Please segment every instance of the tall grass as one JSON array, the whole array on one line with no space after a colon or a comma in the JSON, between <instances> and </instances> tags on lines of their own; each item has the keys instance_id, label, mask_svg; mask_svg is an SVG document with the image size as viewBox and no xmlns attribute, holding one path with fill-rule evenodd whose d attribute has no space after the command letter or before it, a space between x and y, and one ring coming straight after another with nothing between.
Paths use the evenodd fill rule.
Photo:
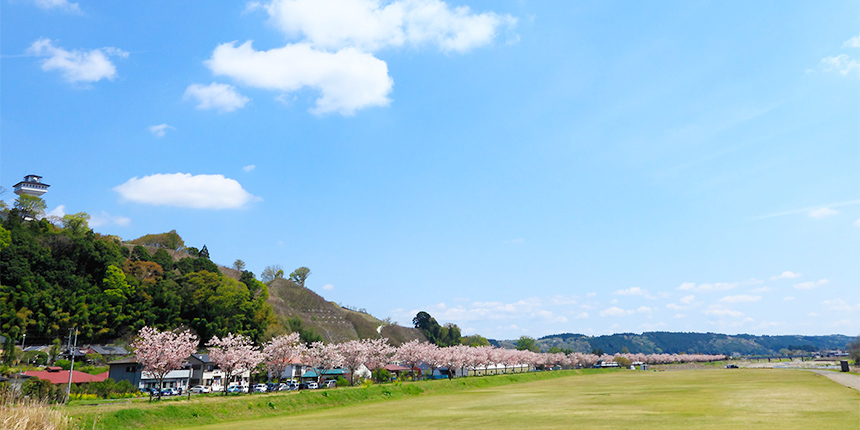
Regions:
<instances>
[{"instance_id":1,"label":"tall grass","mask_svg":"<svg viewBox=\"0 0 860 430\"><path fill-rule=\"evenodd\" d=\"M71 419L61 412L54 409L45 402L23 398L10 388L0 388L0 429L5 430L69 430L73 428Z\"/></svg>"}]
</instances>

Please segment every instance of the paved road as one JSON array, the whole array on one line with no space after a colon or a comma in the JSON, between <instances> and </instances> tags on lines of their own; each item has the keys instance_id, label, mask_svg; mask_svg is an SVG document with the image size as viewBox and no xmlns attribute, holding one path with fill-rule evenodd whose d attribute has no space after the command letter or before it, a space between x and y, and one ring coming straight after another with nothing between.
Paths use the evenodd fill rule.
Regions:
<instances>
[{"instance_id":1,"label":"paved road","mask_svg":"<svg viewBox=\"0 0 860 430\"><path fill-rule=\"evenodd\" d=\"M837 372L822 370L815 370L809 369L811 371L824 376L836 382L856 390L860 391L860 375L851 374L849 373Z\"/></svg>"}]
</instances>

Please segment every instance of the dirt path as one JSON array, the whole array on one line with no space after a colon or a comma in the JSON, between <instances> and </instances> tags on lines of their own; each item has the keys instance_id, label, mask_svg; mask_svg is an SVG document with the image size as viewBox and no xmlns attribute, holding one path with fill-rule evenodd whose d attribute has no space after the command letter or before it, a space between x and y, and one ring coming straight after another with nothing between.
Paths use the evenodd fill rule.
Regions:
<instances>
[{"instance_id":1,"label":"dirt path","mask_svg":"<svg viewBox=\"0 0 860 430\"><path fill-rule=\"evenodd\" d=\"M848 373L837 372L822 370L818 370L808 369L811 371L824 376L836 382L856 390L860 391L860 375L856 375Z\"/></svg>"}]
</instances>

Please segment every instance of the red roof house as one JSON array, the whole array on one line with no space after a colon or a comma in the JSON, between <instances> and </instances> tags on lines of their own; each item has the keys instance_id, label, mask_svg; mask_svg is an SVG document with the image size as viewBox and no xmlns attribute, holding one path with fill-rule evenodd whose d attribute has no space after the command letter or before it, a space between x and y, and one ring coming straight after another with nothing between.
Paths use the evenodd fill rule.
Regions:
<instances>
[{"instance_id":1,"label":"red roof house","mask_svg":"<svg viewBox=\"0 0 860 430\"><path fill-rule=\"evenodd\" d=\"M46 380L54 384L63 384L69 382L69 371L63 370L59 367L49 367L42 371L29 371L23 372L23 375L32 377L36 377L41 380ZM98 375L92 375L77 371L72 371L72 383L79 383L100 382L107 379L107 373L103 373Z\"/></svg>"}]
</instances>

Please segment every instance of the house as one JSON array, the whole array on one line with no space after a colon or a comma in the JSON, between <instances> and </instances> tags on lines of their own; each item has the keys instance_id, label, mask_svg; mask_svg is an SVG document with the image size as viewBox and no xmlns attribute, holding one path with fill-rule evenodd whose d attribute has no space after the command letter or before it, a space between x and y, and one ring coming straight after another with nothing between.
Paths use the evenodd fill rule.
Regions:
<instances>
[{"instance_id":1,"label":"house","mask_svg":"<svg viewBox=\"0 0 860 430\"><path fill-rule=\"evenodd\" d=\"M250 371L245 371L241 374L235 375L227 382L225 373L211 360L208 354L191 354L182 369L171 371L166 375L160 388L179 388L186 390L195 385L203 385L211 387L215 391L221 391L225 386L236 385L249 385L250 377ZM144 372L142 366L137 362L136 357L132 356L113 361L108 363L109 367L109 376L116 381L125 380L141 389L156 388L158 384L157 379L148 372Z\"/></svg>"},{"instance_id":2,"label":"house","mask_svg":"<svg viewBox=\"0 0 860 430\"><path fill-rule=\"evenodd\" d=\"M302 364L299 358L293 358L290 363L280 375L280 380L299 380L308 368L308 366ZM277 376L269 372L269 379L277 379Z\"/></svg>"},{"instance_id":3,"label":"house","mask_svg":"<svg viewBox=\"0 0 860 430\"><path fill-rule=\"evenodd\" d=\"M306 371L305 373L301 375L301 380L304 382L313 381L315 382L319 380L320 382L328 380L337 380L337 378L345 375L344 369L331 369L329 370L323 370L321 373L322 378L320 378L315 371L311 370Z\"/></svg>"},{"instance_id":4,"label":"house","mask_svg":"<svg viewBox=\"0 0 860 430\"><path fill-rule=\"evenodd\" d=\"M99 354L103 357L108 360L122 357L126 356L130 354L125 348L118 346L90 345L84 349L84 354Z\"/></svg>"},{"instance_id":5,"label":"house","mask_svg":"<svg viewBox=\"0 0 860 430\"><path fill-rule=\"evenodd\" d=\"M221 391L225 386L236 385L248 385L250 380L250 371L246 371L239 375L235 375L227 382L225 372L216 365L210 358L208 354L192 354L188 360L192 370L191 381L191 385L203 385L209 387L214 391Z\"/></svg>"},{"instance_id":6,"label":"house","mask_svg":"<svg viewBox=\"0 0 860 430\"><path fill-rule=\"evenodd\" d=\"M38 371L29 371L23 372L23 376L35 377L41 380L46 380L53 384L65 384L69 383L69 375L71 371L71 383L76 384L94 382L100 382L106 380L109 374L105 373L97 375L91 375L83 372L64 370L60 367L47 367L46 370Z\"/></svg>"},{"instance_id":7,"label":"house","mask_svg":"<svg viewBox=\"0 0 860 430\"><path fill-rule=\"evenodd\" d=\"M124 380L129 382L140 389L163 388L179 388L183 390L188 390L192 371L191 365L187 365L181 369L168 372L165 376L160 387L158 387L158 381L156 377L149 372L144 372L142 365L139 364L134 356L133 356L109 362L109 377L118 382Z\"/></svg>"}]
</instances>

